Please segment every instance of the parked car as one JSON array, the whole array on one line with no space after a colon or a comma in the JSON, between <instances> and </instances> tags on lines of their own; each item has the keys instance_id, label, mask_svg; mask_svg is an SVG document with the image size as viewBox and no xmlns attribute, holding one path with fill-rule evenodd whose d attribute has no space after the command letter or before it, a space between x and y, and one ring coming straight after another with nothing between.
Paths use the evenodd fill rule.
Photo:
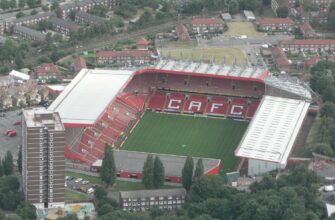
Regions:
<instances>
[{"instance_id":1,"label":"parked car","mask_svg":"<svg viewBox=\"0 0 335 220\"><path fill-rule=\"evenodd\" d=\"M330 192L335 190L335 187L332 185L328 185L324 187L324 191L326 192Z\"/></svg>"},{"instance_id":2,"label":"parked car","mask_svg":"<svg viewBox=\"0 0 335 220\"><path fill-rule=\"evenodd\" d=\"M82 178L78 178L74 181L77 183L81 182L83 179Z\"/></svg>"},{"instance_id":3,"label":"parked car","mask_svg":"<svg viewBox=\"0 0 335 220\"><path fill-rule=\"evenodd\" d=\"M95 190L93 188L89 188L87 191L88 194L94 193Z\"/></svg>"},{"instance_id":4,"label":"parked car","mask_svg":"<svg viewBox=\"0 0 335 220\"><path fill-rule=\"evenodd\" d=\"M17 132L13 130L13 131L8 132L7 136L10 137L15 137L17 134Z\"/></svg>"},{"instance_id":5,"label":"parked car","mask_svg":"<svg viewBox=\"0 0 335 220\"><path fill-rule=\"evenodd\" d=\"M90 182L86 180L85 180L81 182L83 183L81 184L88 184Z\"/></svg>"},{"instance_id":6,"label":"parked car","mask_svg":"<svg viewBox=\"0 0 335 220\"><path fill-rule=\"evenodd\" d=\"M15 125L21 125L22 123L22 121L20 120L18 121L16 121L13 125L17 126Z\"/></svg>"}]
</instances>

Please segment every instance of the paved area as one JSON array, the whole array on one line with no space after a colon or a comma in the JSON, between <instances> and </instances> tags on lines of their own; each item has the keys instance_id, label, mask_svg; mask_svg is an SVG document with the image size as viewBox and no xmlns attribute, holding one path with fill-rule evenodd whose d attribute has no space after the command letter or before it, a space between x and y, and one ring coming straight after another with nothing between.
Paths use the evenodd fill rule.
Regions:
<instances>
[{"instance_id":1,"label":"paved area","mask_svg":"<svg viewBox=\"0 0 335 220\"><path fill-rule=\"evenodd\" d=\"M2 159L8 150L9 150L13 153L14 161L16 161L17 155L19 148L20 143L21 145L21 125L14 125L15 122L21 120L21 116L17 114L20 111L11 111L9 112L4 112L5 116L4 117L0 117L0 156ZM9 137L5 134L7 130L8 129L12 129L16 131L17 132L17 136L13 137ZM2 114L1 112L0 115Z\"/></svg>"}]
</instances>

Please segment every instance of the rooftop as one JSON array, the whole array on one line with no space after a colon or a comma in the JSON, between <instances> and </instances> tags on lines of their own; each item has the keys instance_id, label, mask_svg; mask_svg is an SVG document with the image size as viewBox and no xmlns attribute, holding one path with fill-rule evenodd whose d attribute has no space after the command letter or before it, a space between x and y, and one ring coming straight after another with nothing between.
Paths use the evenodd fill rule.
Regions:
<instances>
[{"instance_id":1,"label":"rooftop","mask_svg":"<svg viewBox=\"0 0 335 220\"><path fill-rule=\"evenodd\" d=\"M119 172L119 170L131 172L142 172L143 165L146 160L147 156L150 154L154 156L159 156L159 157L163 164L165 169L165 176L181 176L181 172L183 168L185 161L187 157L183 156L172 155L151 153L121 150L114 150L114 156L115 160L116 168ZM202 158L204 167L204 173L207 173L211 170L216 167L220 164L220 159L216 159ZM102 162L101 160L98 160L91 165L100 167ZM196 164L199 158L193 156L194 164Z\"/></svg>"},{"instance_id":2,"label":"rooftop","mask_svg":"<svg viewBox=\"0 0 335 220\"><path fill-rule=\"evenodd\" d=\"M177 188L175 189L159 189L145 190L127 191L120 191L120 194L121 198L138 198L155 197L164 196L162 197L169 196L186 196L186 190L183 188Z\"/></svg>"},{"instance_id":3,"label":"rooftop","mask_svg":"<svg viewBox=\"0 0 335 220\"><path fill-rule=\"evenodd\" d=\"M134 71L122 70L115 70L93 69L95 70L82 69L65 89L50 106L48 109L58 112L64 124L76 124L93 125L105 109L107 105L111 102L120 90L130 78L133 72Z\"/></svg>"},{"instance_id":4,"label":"rooftop","mask_svg":"<svg viewBox=\"0 0 335 220\"><path fill-rule=\"evenodd\" d=\"M54 17L53 16L50 20L50 22L54 25L58 25L65 28L69 29L70 31L74 31L78 29L80 28L78 27L81 27L76 24L72 22Z\"/></svg>"},{"instance_id":5,"label":"rooftop","mask_svg":"<svg viewBox=\"0 0 335 220\"><path fill-rule=\"evenodd\" d=\"M335 39L299 39L296 40L292 40L284 41L280 44L284 44L303 45L334 45L335 43Z\"/></svg>"},{"instance_id":6,"label":"rooftop","mask_svg":"<svg viewBox=\"0 0 335 220\"><path fill-rule=\"evenodd\" d=\"M191 20L191 24L194 25L204 25L202 24L206 25L219 24L224 24L224 23L221 19L215 18L195 18Z\"/></svg>"},{"instance_id":7,"label":"rooftop","mask_svg":"<svg viewBox=\"0 0 335 220\"><path fill-rule=\"evenodd\" d=\"M31 128L38 127L43 127L47 124L52 124L54 125L53 130L60 131L64 131L65 129L60 118L58 113L48 110L42 107L37 107L39 108L32 108L23 110L23 117L28 128L29 127L33 127ZM38 117L42 118L39 121Z\"/></svg>"},{"instance_id":8,"label":"rooftop","mask_svg":"<svg viewBox=\"0 0 335 220\"><path fill-rule=\"evenodd\" d=\"M289 18L264 18L262 19L258 22L262 25L279 24L288 24L293 25L294 23L294 21Z\"/></svg>"},{"instance_id":9,"label":"rooftop","mask_svg":"<svg viewBox=\"0 0 335 220\"><path fill-rule=\"evenodd\" d=\"M278 163L282 165L286 165L288 157L307 113L310 103L303 100L298 100L269 96L264 96L246 132L235 152L235 156Z\"/></svg>"},{"instance_id":10,"label":"rooftop","mask_svg":"<svg viewBox=\"0 0 335 220\"><path fill-rule=\"evenodd\" d=\"M128 56L133 57L145 57L150 56L150 53L152 53L148 50L125 50L121 51L100 51L96 53L96 56L97 58L102 57L113 58L120 57L124 57Z\"/></svg>"},{"instance_id":11,"label":"rooftop","mask_svg":"<svg viewBox=\"0 0 335 220\"><path fill-rule=\"evenodd\" d=\"M21 33L24 33L30 36L34 37L39 40L43 40L45 37L45 35L38 31L19 25L15 25L17 26L14 26L14 31L17 31Z\"/></svg>"},{"instance_id":12,"label":"rooftop","mask_svg":"<svg viewBox=\"0 0 335 220\"><path fill-rule=\"evenodd\" d=\"M96 23L94 24L99 24L105 22L105 19L101 17L91 14L81 11L79 11L76 13L76 17L81 17L85 19L87 19L91 22Z\"/></svg>"}]
</instances>

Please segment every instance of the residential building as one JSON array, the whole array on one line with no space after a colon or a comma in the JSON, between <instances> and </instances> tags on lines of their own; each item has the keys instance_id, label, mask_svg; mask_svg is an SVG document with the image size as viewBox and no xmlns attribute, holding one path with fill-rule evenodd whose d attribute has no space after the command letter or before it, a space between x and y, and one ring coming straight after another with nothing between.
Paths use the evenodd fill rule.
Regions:
<instances>
[{"instance_id":1,"label":"residential building","mask_svg":"<svg viewBox=\"0 0 335 220\"><path fill-rule=\"evenodd\" d=\"M263 18L257 22L258 26L259 29L263 31L292 31L294 27L294 21L289 18Z\"/></svg>"},{"instance_id":2,"label":"residential building","mask_svg":"<svg viewBox=\"0 0 335 220\"><path fill-rule=\"evenodd\" d=\"M76 24L72 22L54 17L53 16L50 20L50 21L52 25L53 30L54 30L68 36L71 33L76 31L81 27Z\"/></svg>"},{"instance_id":3,"label":"residential building","mask_svg":"<svg viewBox=\"0 0 335 220\"><path fill-rule=\"evenodd\" d=\"M190 41L191 39L187 29L181 22L178 26L177 24L176 30L176 34L179 41Z\"/></svg>"},{"instance_id":4,"label":"residential building","mask_svg":"<svg viewBox=\"0 0 335 220\"><path fill-rule=\"evenodd\" d=\"M35 69L35 75L37 79L41 82L46 82L47 80L54 79L58 79L60 76L60 72L57 66L52 63L44 63L40 65Z\"/></svg>"},{"instance_id":5,"label":"residential building","mask_svg":"<svg viewBox=\"0 0 335 220\"><path fill-rule=\"evenodd\" d=\"M328 12L320 11L311 12L301 11L300 14L300 19L302 23L310 23L314 22L321 23L326 23L328 22L328 18L329 14Z\"/></svg>"},{"instance_id":6,"label":"residential building","mask_svg":"<svg viewBox=\"0 0 335 220\"><path fill-rule=\"evenodd\" d=\"M146 211L153 207L157 207L160 209L173 210L181 208L185 201L186 195L186 190L183 188L177 188L175 189L161 189L147 190L125 191L120 191L120 207L125 211Z\"/></svg>"},{"instance_id":7,"label":"residential building","mask_svg":"<svg viewBox=\"0 0 335 220\"><path fill-rule=\"evenodd\" d=\"M299 24L299 29L302 35L306 38L312 38L316 37L316 33L309 23L304 23L300 25Z\"/></svg>"},{"instance_id":8,"label":"residential building","mask_svg":"<svg viewBox=\"0 0 335 220\"><path fill-rule=\"evenodd\" d=\"M76 5L77 5L78 9L78 11L86 12L91 10L95 5L95 2L92 0L84 0L82 1L78 1Z\"/></svg>"},{"instance_id":9,"label":"residential building","mask_svg":"<svg viewBox=\"0 0 335 220\"><path fill-rule=\"evenodd\" d=\"M81 11L78 11L75 16L75 22L82 24L95 25L100 24L106 21L105 20L105 19L101 17Z\"/></svg>"},{"instance_id":10,"label":"residential building","mask_svg":"<svg viewBox=\"0 0 335 220\"><path fill-rule=\"evenodd\" d=\"M218 18L196 18L191 20L191 26L193 33L200 34L211 33L220 32L224 30L225 25L224 21Z\"/></svg>"},{"instance_id":11,"label":"residential building","mask_svg":"<svg viewBox=\"0 0 335 220\"><path fill-rule=\"evenodd\" d=\"M139 37L136 42L136 46L138 50L148 50L149 48L150 42L146 39L142 37Z\"/></svg>"},{"instance_id":12,"label":"residential building","mask_svg":"<svg viewBox=\"0 0 335 220\"><path fill-rule=\"evenodd\" d=\"M225 21L231 21L232 19L232 15L231 17L230 13L226 12L228 13L223 13L221 14L221 18Z\"/></svg>"},{"instance_id":13,"label":"residential building","mask_svg":"<svg viewBox=\"0 0 335 220\"><path fill-rule=\"evenodd\" d=\"M3 35L5 31L5 21L4 20L0 18L0 35Z\"/></svg>"},{"instance_id":14,"label":"residential building","mask_svg":"<svg viewBox=\"0 0 335 220\"><path fill-rule=\"evenodd\" d=\"M59 114L42 108L33 108L29 109L23 110L22 123L22 173L23 189L26 201L27 201L33 204L38 208L49 208L64 207L64 190L65 168L64 150L65 140L65 129L61 121Z\"/></svg>"},{"instance_id":15,"label":"residential building","mask_svg":"<svg viewBox=\"0 0 335 220\"><path fill-rule=\"evenodd\" d=\"M123 65L121 66L128 65L144 65L149 64L152 60L151 55L152 51L146 50L125 50L121 51L100 51L96 53L97 64L108 64Z\"/></svg>"},{"instance_id":16,"label":"residential building","mask_svg":"<svg viewBox=\"0 0 335 220\"><path fill-rule=\"evenodd\" d=\"M319 56L314 56L304 62L304 64L303 64L305 69L309 69L318 63L321 59L321 57Z\"/></svg>"},{"instance_id":17,"label":"residential building","mask_svg":"<svg viewBox=\"0 0 335 220\"><path fill-rule=\"evenodd\" d=\"M78 9L78 8L77 4L73 3L67 3L69 4L64 4L60 5L57 9L57 14L58 18L63 19L67 19L69 15L71 12L72 11L77 11Z\"/></svg>"},{"instance_id":18,"label":"residential building","mask_svg":"<svg viewBox=\"0 0 335 220\"><path fill-rule=\"evenodd\" d=\"M34 41L43 41L45 39L45 35L40 32L20 25L16 25L18 26L14 26L13 31L13 33L25 39L30 39Z\"/></svg>"},{"instance_id":19,"label":"residential building","mask_svg":"<svg viewBox=\"0 0 335 220\"><path fill-rule=\"evenodd\" d=\"M289 51L308 51L306 50L315 51L335 51L335 40L333 39L304 39L302 40L292 40L284 41L280 42L280 47L284 49L282 50Z\"/></svg>"},{"instance_id":20,"label":"residential building","mask_svg":"<svg viewBox=\"0 0 335 220\"><path fill-rule=\"evenodd\" d=\"M80 70L84 68L88 68L87 67L85 59L79 56L75 58L74 61L74 71L75 73L79 73Z\"/></svg>"},{"instance_id":21,"label":"residential building","mask_svg":"<svg viewBox=\"0 0 335 220\"><path fill-rule=\"evenodd\" d=\"M15 26L22 25L27 26L36 24L41 21L44 20L49 20L51 17L56 15L55 12L44 12L35 15L27 16L16 19L6 21L5 24L5 31L10 32L11 32L13 27Z\"/></svg>"},{"instance_id":22,"label":"residential building","mask_svg":"<svg viewBox=\"0 0 335 220\"><path fill-rule=\"evenodd\" d=\"M256 19L256 18L253 12L252 11L244 10L243 13L247 21L255 21Z\"/></svg>"},{"instance_id":23,"label":"residential building","mask_svg":"<svg viewBox=\"0 0 335 220\"><path fill-rule=\"evenodd\" d=\"M272 59L273 57L274 64L276 68L282 71L288 71L292 63L287 57L285 53L281 48L277 47L273 47L272 49L271 47Z\"/></svg>"}]
</instances>

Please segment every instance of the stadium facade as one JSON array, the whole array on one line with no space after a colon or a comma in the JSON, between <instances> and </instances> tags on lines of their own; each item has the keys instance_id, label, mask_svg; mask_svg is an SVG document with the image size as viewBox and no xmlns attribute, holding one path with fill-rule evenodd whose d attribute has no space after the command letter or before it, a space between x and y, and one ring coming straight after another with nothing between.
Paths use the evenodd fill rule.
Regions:
<instances>
[{"instance_id":1,"label":"stadium facade","mask_svg":"<svg viewBox=\"0 0 335 220\"><path fill-rule=\"evenodd\" d=\"M106 143L111 144L116 150L120 147L146 110L162 112L192 114L251 121L246 133L235 153L237 157L246 158L249 162L249 175L257 175L275 169L281 169L285 167L290 153L312 99L311 91L307 85L295 79L272 76L266 69L236 67L199 63L162 60L156 66L146 68L136 71L96 69L92 70L83 69L50 106L50 110L58 112L66 128L66 140L65 155L67 159L91 165L103 157L104 148ZM271 135L266 130L278 124L277 118L282 120L278 122L282 127ZM278 149L271 146L278 139L285 140L285 144L281 145ZM251 141L253 137L262 138L265 142L261 144ZM263 127L263 131L253 134L253 128ZM278 154L282 155L274 159L267 160L267 156L272 156ZM264 167L264 169L257 169L252 167ZM299 110L295 109L299 105Z\"/></svg>"}]
</instances>

